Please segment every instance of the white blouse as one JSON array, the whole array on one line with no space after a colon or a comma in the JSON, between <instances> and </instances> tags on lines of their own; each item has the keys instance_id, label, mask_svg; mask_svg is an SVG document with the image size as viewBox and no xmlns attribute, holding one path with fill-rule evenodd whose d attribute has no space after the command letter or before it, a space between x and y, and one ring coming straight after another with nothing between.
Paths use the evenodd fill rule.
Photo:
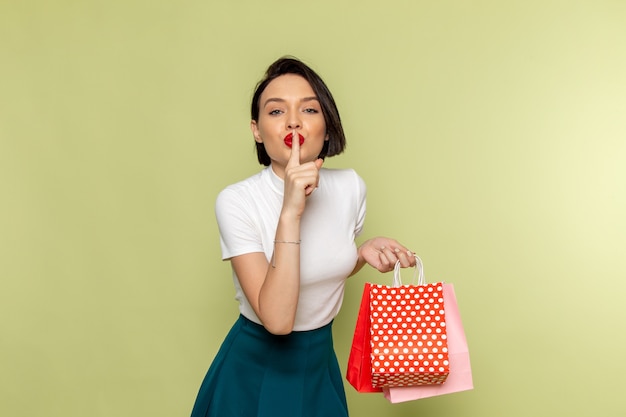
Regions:
<instances>
[{"instance_id":1,"label":"white blouse","mask_svg":"<svg viewBox=\"0 0 626 417\"><path fill-rule=\"evenodd\" d=\"M357 250L355 239L362 230L366 211L366 189L364 181L353 169L340 170L321 168L318 188L308 197L301 221L300 293L294 328L295 331L313 330L329 323L339 312L343 299L345 279L352 272L357 260ZM223 260L247 253L263 252L269 261L273 253L276 228L282 207L284 182L268 167L257 174L242 181L227 187L218 195L216 203L216 214L220 235ZM234 270L233 279L241 314L252 321L262 325L244 294Z\"/></svg>"}]
</instances>

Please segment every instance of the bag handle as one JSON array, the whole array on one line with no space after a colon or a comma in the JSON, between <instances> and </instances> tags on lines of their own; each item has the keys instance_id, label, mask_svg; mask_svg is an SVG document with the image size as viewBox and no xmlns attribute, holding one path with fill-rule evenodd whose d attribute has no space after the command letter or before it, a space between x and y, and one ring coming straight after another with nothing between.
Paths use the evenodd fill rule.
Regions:
<instances>
[{"instance_id":1,"label":"bag handle","mask_svg":"<svg viewBox=\"0 0 626 417\"><path fill-rule=\"evenodd\" d=\"M415 282L416 275L418 278L418 285L426 285L424 274L423 261L416 255L414 255L416 260L415 271L414 270L413 282ZM394 271L393 286L396 287L402 286L402 282L400 273L401 265L399 259L394 266Z\"/></svg>"}]
</instances>

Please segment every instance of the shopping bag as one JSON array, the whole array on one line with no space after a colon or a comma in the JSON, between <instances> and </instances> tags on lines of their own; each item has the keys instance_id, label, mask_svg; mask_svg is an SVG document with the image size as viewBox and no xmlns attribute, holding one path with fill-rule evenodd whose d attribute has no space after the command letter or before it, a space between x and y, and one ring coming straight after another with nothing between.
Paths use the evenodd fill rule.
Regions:
<instances>
[{"instance_id":1,"label":"shopping bag","mask_svg":"<svg viewBox=\"0 0 626 417\"><path fill-rule=\"evenodd\" d=\"M427 385L407 387L387 387L383 389L384 396L392 403L396 403L425 398L473 389L473 380L468 347L460 316L453 284L443 284L443 291L445 303L446 324L448 339L448 351L450 366L450 372L444 385Z\"/></svg>"},{"instance_id":2,"label":"shopping bag","mask_svg":"<svg viewBox=\"0 0 626 417\"><path fill-rule=\"evenodd\" d=\"M402 285L400 274L400 262L396 263L394 270L394 282L392 287L368 283L365 284L347 368L347 379L358 392L380 392L382 387L424 384L442 384L446 379L448 372L447 341L445 322L445 310L443 304L442 283L432 284L425 284L422 261L416 255L416 274L419 273L418 285Z\"/></svg>"},{"instance_id":3,"label":"shopping bag","mask_svg":"<svg viewBox=\"0 0 626 417\"><path fill-rule=\"evenodd\" d=\"M396 261L393 286L370 284L370 300L372 379L372 387L397 387L421 385L440 385L446 381L449 371L446 323L443 293L443 283L425 284L422 261L416 256L416 272L420 271L418 285L403 285L400 276L400 263Z\"/></svg>"},{"instance_id":4,"label":"shopping bag","mask_svg":"<svg viewBox=\"0 0 626 417\"><path fill-rule=\"evenodd\" d=\"M364 287L351 348L348 362L346 378L351 385L359 392L363 393L372 392L381 392L383 388L375 388L372 384L371 353L370 309L370 284L366 283Z\"/></svg>"}]
</instances>

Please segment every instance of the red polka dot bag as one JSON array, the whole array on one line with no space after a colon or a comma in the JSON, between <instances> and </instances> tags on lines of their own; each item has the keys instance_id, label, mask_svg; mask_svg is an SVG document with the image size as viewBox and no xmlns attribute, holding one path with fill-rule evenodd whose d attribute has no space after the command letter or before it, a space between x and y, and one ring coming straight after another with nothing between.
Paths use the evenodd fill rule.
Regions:
<instances>
[{"instance_id":1,"label":"red polka dot bag","mask_svg":"<svg viewBox=\"0 0 626 417\"><path fill-rule=\"evenodd\" d=\"M446 317L446 326L450 372L444 384L421 385L400 387L383 387L384 397L392 403L397 403L464 391L473 389L473 380L468 346L463 327L453 284L445 283L443 287L444 304Z\"/></svg>"},{"instance_id":2,"label":"red polka dot bag","mask_svg":"<svg viewBox=\"0 0 626 417\"><path fill-rule=\"evenodd\" d=\"M364 290L348 364L347 379L358 392L381 392L385 388L444 384L450 372L443 290L443 283L425 284L422 261L416 256L416 272L419 276L418 285L402 285L399 262L395 266L393 286L366 283Z\"/></svg>"}]
</instances>

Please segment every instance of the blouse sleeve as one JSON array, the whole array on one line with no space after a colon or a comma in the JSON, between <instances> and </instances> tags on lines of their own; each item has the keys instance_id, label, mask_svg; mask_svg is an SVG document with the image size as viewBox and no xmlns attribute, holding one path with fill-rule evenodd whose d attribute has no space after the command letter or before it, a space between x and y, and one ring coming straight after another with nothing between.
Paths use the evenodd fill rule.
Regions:
<instances>
[{"instance_id":1,"label":"blouse sleeve","mask_svg":"<svg viewBox=\"0 0 626 417\"><path fill-rule=\"evenodd\" d=\"M253 215L253 210L249 209L248 205L245 200L234 189L225 188L218 196L216 200L215 212L220 236L220 241L222 252L222 259L227 260L233 257L247 253L258 252L263 252L262 240L258 226L254 220Z\"/></svg>"}]
</instances>

